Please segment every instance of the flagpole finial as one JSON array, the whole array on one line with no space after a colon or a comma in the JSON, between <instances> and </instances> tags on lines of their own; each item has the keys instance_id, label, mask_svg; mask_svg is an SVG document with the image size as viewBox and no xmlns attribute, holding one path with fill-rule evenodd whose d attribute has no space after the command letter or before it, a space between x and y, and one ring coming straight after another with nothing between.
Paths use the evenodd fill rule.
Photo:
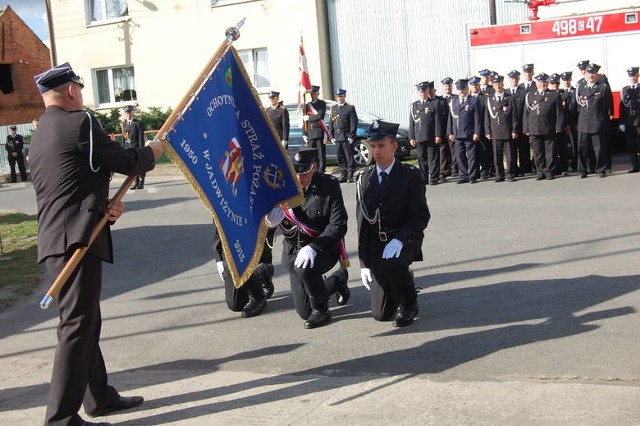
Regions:
<instances>
[{"instance_id":1,"label":"flagpole finial","mask_svg":"<svg viewBox=\"0 0 640 426\"><path fill-rule=\"evenodd\" d=\"M230 27L225 31L225 35L227 39L228 43L237 40L240 36L240 29L244 24L246 17L244 18L238 22L235 27Z\"/></svg>"}]
</instances>

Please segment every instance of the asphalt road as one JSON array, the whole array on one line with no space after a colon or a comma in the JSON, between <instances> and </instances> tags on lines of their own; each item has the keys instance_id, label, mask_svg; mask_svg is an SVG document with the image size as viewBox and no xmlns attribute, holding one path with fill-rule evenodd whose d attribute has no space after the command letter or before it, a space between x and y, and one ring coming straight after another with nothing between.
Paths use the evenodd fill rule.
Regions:
<instances>
[{"instance_id":1,"label":"asphalt road","mask_svg":"<svg viewBox=\"0 0 640 426\"><path fill-rule=\"evenodd\" d=\"M150 173L145 191L130 191L125 198L127 212L113 229L116 263L106 266L102 300L103 324L101 344L113 384L125 395L142 394L148 400L140 409L105 418L119 425L224 425L228 424L305 425L449 424L486 425L640 425L640 329L638 325L640 290L640 175L628 175L622 157L609 177L580 180L573 176L538 182L530 178L511 183L444 184L426 189L432 216L424 244L425 261L413 264L419 293L420 317L413 325L400 330L371 319L367 289L360 285L356 246L354 184L342 184L350 219L347 246L352 261L349 284L353 291L349 304L340 308L332 301L333 323L323 328L307 331L293 309L288 280L280 261L282 237L278 237L274 250L276 291L262 316L246 319L228 310L212 256L210 215L182 177ZM48 286L44 283L35 295L17 306L0 313L0 424L42 424L55 344L56 308L42 311L37 305ZM29 183L0 186L0 209L35 213L33 191Z\"/></svg>"}]
</instances>

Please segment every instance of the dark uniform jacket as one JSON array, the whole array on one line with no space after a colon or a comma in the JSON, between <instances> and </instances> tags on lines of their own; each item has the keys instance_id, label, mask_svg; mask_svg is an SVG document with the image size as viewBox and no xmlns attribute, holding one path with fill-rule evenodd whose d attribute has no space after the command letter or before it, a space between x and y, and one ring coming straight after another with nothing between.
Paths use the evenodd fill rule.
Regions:
<instances>
[{"instance_id":1,"label":"dark uniform jacket","mask_svg":"<svg viewBox=\"0 0 640 426\"><path fill-rule=\"evenodd\" d=\"M525 134L538 135L550 135L562 131L564 118L560 100L559 92L547 90L541 94L537 91L527 93L525 100L525 107L523 121L523 131Z\"/></svg>"},{"instance_id":2,"label":"dark uniform jacket","mask_svg":"<svg viewBox=\"0 0 640 426\"><path fill-rule=\"evenodd\" d=\"M430 213L427 205L425 184L420 170L415 167L396 160L386 181L384 188L380 189L376 166L371 166L360 175L358 182L358 193L356 211L358 227L358 249L361 267L369 268L381 260L381 256L374 258L370 258L371 253L370 246L380 241L397 239L415 253L415 260L423 260L421 248L424 236L424 230L427 226L430 219ZM379 211L378 221L372 224L366 218L373 219L377 211ZM384 233L382 239L380 232Z\"/></svg>"},{"instance_id":3,"label":"dark uniform jacket","mask_svg":"<svg viewBox=\"0 0 640 426\"><path fill-rule=\"evenodd\" d=\"M19 134L8 134L5 148L9 155L12 153L18 153L19 158L22 154L24 146L23 136Z\"/></svg>"},{"instance_id":4,"label":"dark uniform jacket","mask_svg":"<svg viewBox=\"0 0 640 426\"><path fill-rule=\"evenodd\" d=\"M311 139L324 139L325 135L324 131L320 124L324 119L326 112L326 102L318 98L315 102L311 102L306 104L306 113L309 117L307 128L308 129L302 133L307 136ZM316 110L316 114L312 114L310 106L312 106Z\"/></svg>"},{"instance_id":5,"label":"dark uniform jacket","mask_svg":"<svg viewBox=\"0 0 640 426\"><path fill-rule=\"evenodd\" d=\"M564 124L573 128L577 125L577 107L575 95L576 89L572 86L567 89L559 89L558 91L560 94L561 102L564 112Z\"/></svg>"},{"instance_id":6,"label":"dark uniform jacket","mask_svg":"<svg viewBox=\"0 0 640 426\"><path fill-rule=\"evenodd\" d=\"M331 107L330 112L329 132L332 139L334 139L338 142L346 141L350 138L355 140L358 123L358 119L355 107L352 105L345 103L342 105L336 104Z\"/></svg>"},{"instance_id":7,"label":"dark uniform jacket","mask_svg":"<svg viewBox=\"0 0 640 426\"><path fill-rule=\"evenodd\" d=\"M122 124L122 130L124 138L126 143L130 143L131 147L140 148L145 147L144 124L135 118L133 118L130 125L128 120L124 120Z\"/></svg>"},{"instance_id":8,"label":"dark uniform jacket","mask_svg":"<svg viewBox=\"0 0 640 426\"><path fill-rule=\"evenodd\" d=\"M267 115L268 115L273 125L280 140L288 141L289 138L290 124L289 114L287 109L281 101L276 107L270 106L266 108Z\"/></svg>"},{"instance_id":9,"label":"dark uniform jacket","mask_svg":"<svg viewBox=\"0 0 640 426\"><path fill-rule=\"evenodd\" d=\"M409 139L412 139L419 143L424 142L434 142L435 137L443 137L446 129L443 121L442 102L439 98L434 98L423 101L418 100L412 103L409 124Z\"/></svg>"},{"instance_id":10,"label":"dark uniform jacket","mask_svg":"<svg viewBox=\"0 0 640 426\"><path fill-rule=\"evenodd\" d=\"M338 253L338 242L343 239L347 231L347 223L348 217L338 179L331 175L316 172L307 188L303 205L293 209L296 218L307 226L320 233L317 237L313 238L298 230L293 223L286 218L280 224L282 232L290 248L290 253L308 244L319 254L326 252Z\"/></svg>"},{"instance_id":11,"label":"dark uniform jacket","mask_svg":"<svg viewBox=\"0 0 640 426\"><path fill-rule=\"evenodd\" d=\"M459 96L454 96L449 103L449 108L450 112L447 127L447 135L452 135L457 139L471 139L474 133L480 135L483 133L483 122L484 118L482 114L483 110L480 98L467 95L465 100L462 104Z\"/></svg>"},{"instance_id":12,"label":"dark uniform jacket","mask_svg":"<svg viewBox=\"0 0 640 426\"><path fill-rule=\"evenodd\" d=\"M487 85L487 86L482 87L481 85L480 92L483 96L491 96L495 93L495 89L491 85Z\"/></svg>"},{"instance_id":13,"label":"dark uniform jacket","mask_svg":"<svg viewBox=\"0 0 640 426\"><path fill-rule=\"evenodd\" d=\"M49 256L66 254L71 248L88 245L91 234L95 226L106 213L110 174L114 172L129 175L138 175L154 168L155 162L151 147L126 150L111 141L95 118L82 111L68 111L56 106L49 106L40 118L39 126L31 141L29 158L38 209L38 261L42 262ZM105 226L88 252L108 262L112 262L112 247L109 226ZM95 172L91 170L89 154L89 136L90 122L93 132L93 147L92 164Z\"/></svg>"},{"instance_id":14,"label":"dark uniform jacket","mask_svg":"<svg viewBox=\"0 0 640 426\"><path fill-rule=\"evenodd\" d=\"M444 95L440 96L436 96L436 98L440 103L441 118L442 128L442 132L441 136L446 138L447 134L447 124L449 116L449 102L455 95L451 94L447 96Z\"/></svg>"},{"instance_id":15,"label":"dark uniform jacket","mask_svg":"<svg viewBox=\"0 0 640 426\"><path fill-rule=\"evenodd\" d=\"M500 101L496 100L496 96L486 97L485 128L485 133L495 140L508 140L512 139L512 133L520 133L520 123L516 114L514 98L507 93L503 93Z\"/></svg>"},{"instance_id":16,"label":"dark uniform jacket","mask_svg":"<svg viewBox=\"0 0 640 426\"><path fill-rule=\"evenodd\" d=\"M599 80L590 88L586 82L578 87L576 93L578 108L578 116L577 131L583 133L598 133L605 130L609 124L609 117L613 115L613 107L612 94L609 85Z\"/></svg>"},{"instance_id":17,"label":"dark uniform jacket","mask_svg":"<svg viewBox=\"0 0 640 426\"><path fill-rule=\"evenodd\" d=\"M504 92L512 96L514 105L514 110L516 117L520 124L520 129L522 129L522 121L524 110L524 105L525 97L528 92L523 87L517 86L514 91L511 87L504 89Z\"/></svg>"},{"instance_id":18,"label":"dark uniform jacket","mask_svg":"<svg viewBox=\"0 0 640 426\"><path fill-rule=\"evenodd\" d=\"M636 84L636 88L632 88L630 85L622 88L620 96L620 122L626 126L640 127L640 84Z\"/></svg>"},{"instance_id":19,"label":"dark uniform jacket","mask_svg":"<svg viewBox=\"0 0 640 426\"><path fill-rule=\"evenodd\" d=\"M519 88L523 89L526 93L532 92L537 90L537 86L535 82L535 81L532 80L528 86L529 87L527 87L525 82L519 84L518 87Z\"/></svg>"}]
</instances>

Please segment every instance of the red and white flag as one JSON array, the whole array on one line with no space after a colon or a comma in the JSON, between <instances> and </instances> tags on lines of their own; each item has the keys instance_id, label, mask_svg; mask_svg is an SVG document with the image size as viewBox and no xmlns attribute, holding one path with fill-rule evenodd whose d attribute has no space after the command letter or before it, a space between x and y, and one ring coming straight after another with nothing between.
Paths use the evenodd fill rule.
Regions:
<instances>
[{"instance_id":1,"label":"red and white flag","mask_svg":"<svg viewBox=\"0 0 640 426\"><path fill-rule=\"evenodd\" d=\"M299 83L298 102L298 108L301 105L303 98L304 93L308 90L311 90L311 86L307 63L305 52L303 44L303 40L302 35L300 39L299 52L299 70L301 74Z\"/></svg>"}]
</instances>

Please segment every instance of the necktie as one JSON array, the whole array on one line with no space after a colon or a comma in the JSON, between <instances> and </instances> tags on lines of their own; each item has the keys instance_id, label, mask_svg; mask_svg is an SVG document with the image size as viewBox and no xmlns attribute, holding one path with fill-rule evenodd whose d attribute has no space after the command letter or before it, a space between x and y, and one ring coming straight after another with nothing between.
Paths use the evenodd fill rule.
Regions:
<instances>
[{"instance_id":1,"label":"necktie","mask_svg":"<svg viewBox=\"0 0 640 426\"><path fill-rule=\"evenodd\" d=\"M387 172L383 171L381 171L380 174L380 187L383 188L384 188L388 176Z\"/></svg>"}]
</instances>

